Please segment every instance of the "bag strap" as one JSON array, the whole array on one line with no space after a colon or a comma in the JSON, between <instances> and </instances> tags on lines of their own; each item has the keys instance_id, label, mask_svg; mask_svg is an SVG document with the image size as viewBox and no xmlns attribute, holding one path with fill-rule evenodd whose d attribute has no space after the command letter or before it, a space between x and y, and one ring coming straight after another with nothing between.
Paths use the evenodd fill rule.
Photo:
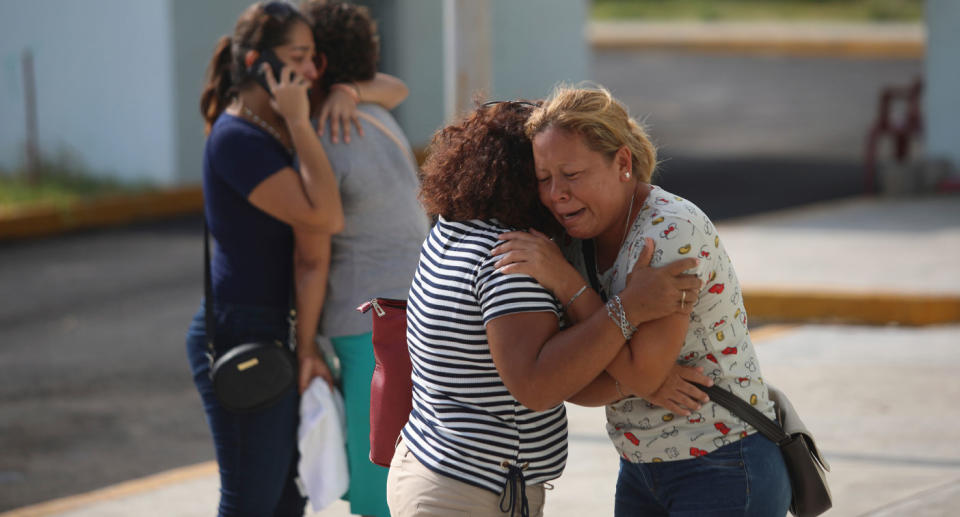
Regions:
<instances>
[{"instance_id":1,"label":"bag strap","mask_svg":"<svg viewBox=\"0 0 960 517\"><path fill-rule=\"evenodd\" d=\"M214 337L215 322L213 316L213 298L210 259L209 230L206 216L204 212L203 218L204 238L204 292L205 332L208 350L207 354L211 364L211 372L215 356Z\"/></svg>"},{"instance_id":2,"label":"bag strap","mask_svg":"<svg viewBox=\"0 0 960 517\"><path fill-rule=\"evenodd\" d=\"M373 116L367 113L361 111L357 111L356 114L358 117L363 119L376 127L392 140L396 144L403 154L404 154L410 159L413 164L416 164L416 160L407 146L391 131L379 120Z\"/></svg>"},{"instance_id":3,"label":"bag strap","mask_svg":"<svg viewBox=\"0 0 960 517\"><path fill-rule=\"evenodd\" d=\"M213 312L214 299L212 286L210 248L210 232L205 212L203 216L204 242L204 296L205 330L207 345L207 354L212 372L216 356L214 343L215 327ZM295 292L296 286L292 274L289 299L288 326L288 348L293 352L296 348L296 315Z\"/></svg>"},{"instance_id":4,"label":"bag strap","mask_svg":"<svg viewBox=\"0 0 960 517\"><path fill-rule=\"evenodd\" d=\"M756 429L766 437L778 445L781 445L790 438L782 429L778 423L768 418L761 412L739 397L728 391L716 386L707 387L697 383L690 383L707 393L712 401L729 410Z\"/></svg>"},{"instance_id":5,"label":"bag strap","mask_svg":"<svg viewBox=\"0 0 960 517\"><path fill-rule=\"evenodd\" d=\"M581 252L584 258L585 264L587 271L588 280L591 286L600 296L603 302L607 302L607 297L597 277L596 254L596 249L593 239L581 241Z\"/></svg>"}]
</instances>

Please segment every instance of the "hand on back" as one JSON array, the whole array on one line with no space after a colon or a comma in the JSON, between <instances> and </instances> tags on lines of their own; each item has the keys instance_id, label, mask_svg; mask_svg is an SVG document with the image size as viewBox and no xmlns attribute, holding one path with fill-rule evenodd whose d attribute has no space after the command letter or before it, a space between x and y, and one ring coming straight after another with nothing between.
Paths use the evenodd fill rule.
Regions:
<instances>
[{"instance_id":1,"label":"hand on back","mask_svg":"<svg viewBox=\"0 0 960 517\"><path fill-rule=\"evenodd\" d=\"M352 87L344 85L340 88L332 88L323 103L318 119L318 135L323 136L326 126L329 120L331 143L338 143L341 133L344 143L349 144L351 140L351 133L350 126L352 122L359 137L365 136L357 114L358 110L358 99L348 93L345 89Z\"/></svg>"},{"instance_id":2,"label":"hand on back","mask_svg":"<svg viewBox=\"0 0 960 517\"><path fill-rule=\"evenodd\" d=\"M492 255L501 257L494 265L504 274L524 274L532 276L539 284L556 295L563 284L572 282L582 286L583 281L579 274L567 261L557 244L544 234L532 228L529 232L519 231L508 232L498 236L504 242L493 249Z\"/></svg>"}]
</instances>

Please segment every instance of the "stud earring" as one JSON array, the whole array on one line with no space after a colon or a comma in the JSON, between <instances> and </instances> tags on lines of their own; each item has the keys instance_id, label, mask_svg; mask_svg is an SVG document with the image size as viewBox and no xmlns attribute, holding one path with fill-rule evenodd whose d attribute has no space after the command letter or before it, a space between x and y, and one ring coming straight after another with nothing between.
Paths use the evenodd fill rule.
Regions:
<instances>
[{"instance_id":1,"label":"stud earring","mask_svg":"<svg viewBox=\"0 0 960 517\"><path fill-rule=\"evenodd\" d=\"M625 179L629 179L630 177L630 172L626 172L628 173L625 173Z\"/></svg>"}]
</instances>

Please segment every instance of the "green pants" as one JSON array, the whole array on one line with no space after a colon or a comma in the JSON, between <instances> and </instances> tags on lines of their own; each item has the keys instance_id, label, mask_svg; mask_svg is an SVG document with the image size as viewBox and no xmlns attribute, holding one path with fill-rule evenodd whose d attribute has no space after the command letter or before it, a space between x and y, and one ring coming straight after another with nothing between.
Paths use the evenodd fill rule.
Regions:
<instances>
[{"instance_id":1,"label":"green pants","mask_svg":"<svg viewBox=\"0 0 960 517\"><path fill-rule=\"evenodd\" d=\"M370 408L370 386L375 363L373 354L372 333L338 337L330 339L340 360L342 389L345 401L347 429L347 452L350 475L349 489L344 499L349 501L351 514L384 517L390 516L386 498L386 485L388 469L372 463L369 458L370 448L369 440L370 426L369 414Z\"/></svg>"}]
</instances>

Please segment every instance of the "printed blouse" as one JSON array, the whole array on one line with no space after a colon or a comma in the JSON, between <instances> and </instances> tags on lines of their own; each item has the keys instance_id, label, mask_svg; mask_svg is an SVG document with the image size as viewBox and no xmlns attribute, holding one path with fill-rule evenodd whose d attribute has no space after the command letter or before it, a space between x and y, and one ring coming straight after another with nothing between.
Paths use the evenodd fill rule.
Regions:
<instances>
[{"instance_id":1,"label":"printed blouse","mask_svg":"<svg viewBox=\"0 0 960 517\"><path fill-rule=\"evenodd\" d=\"M748 401L770 418L774 419L774 409L763 380L756 354L750 339L740 286L731 261L715 228L705 214L691 202L654 186L629 230L624 243L612 267L598 277L602 287L609 294L621 292L648 236L653 239L655 248L652 265L665 264L687 257L698 257L701 261L695 272L704 283L690 317L690 324L677 362L683 365L701 366L717 385ZM608 435L622 458L634 463L680 460L698 457L754 433L754 429L724 408L711 402L687 417L679 416L639 398L628 398L606 406ZM581 242L576 240L567 250L568 259L587 277Z\"/></svg>"}]
</instances>

